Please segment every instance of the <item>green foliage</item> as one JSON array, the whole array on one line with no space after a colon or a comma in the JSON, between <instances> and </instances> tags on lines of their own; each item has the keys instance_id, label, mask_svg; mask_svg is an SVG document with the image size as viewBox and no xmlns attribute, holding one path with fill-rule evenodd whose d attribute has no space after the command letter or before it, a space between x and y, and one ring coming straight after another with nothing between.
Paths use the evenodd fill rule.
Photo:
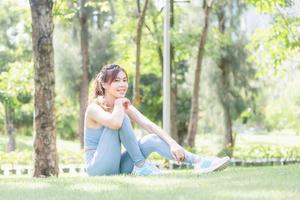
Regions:
<instances>
[{"instance_id":1,"label":"green foliage","mask_svg":"<svg viewBox=\"0 0 300 200\"><path fill-rule=\"evenodd\" d=\"M6 108L7 106L8 111L13 113L14 118L12 119L16 127L27 126L32 126L32 119L33 119L32 115L33 106L31 102L33 94L32 77L32 67L30 63L25 62L21 63L18 62L9 64L9 71L0 73L0 101Z\"/></svg>"},{"instance_id":2,"label":"green foliage","mask_svg":"<svg viewBox=\"0 0 300 200\"><path fill-rule=\"evenodd\" d=\"M77 152L65 150L65 151L58 152L59 156L59 162L62 164L75 164L73 163L83 164L84 162L84 153L83 151Z\"/></svg>"},{"instance_id":3,"label":"green foliage","mask_svg":"<svg viewBox=\"0 0 300 200\"><path fill-rule=\"evenodd\" d=\"M254 4L263 12L267 12L273 16L274 20L271 26L266 28L261 29L257 29L253 35L251 41L247 47L249 51L254 53L249 57L249 61L257 65L259 69L257 76L260 77L264 76L270 72L276 75L281 75L285 73L290 64L286 62L290 59L299 56L300 32L299 33L300 21L300 17L296 15L287 11L293 7L293 3L283 0L271 0L267 1L255 0L249 1Z\"/></svg>"},{"instance_id":4,"label":"green foliage","mask_svg":"<svg viewBox=\"0 0 300 200\"><path fill-rule=\"evenodd\" d=\"M276 6L285 6L288 1L289 3L289 0L247 0L245 1L253 5L261 12L271 13L275 11L276 10Z\"/></svg>"},{"instance_id":5,"label":"green foliage","mask_svg":"<svg viewBox=\"0 0 300 200\"><path fill-rule=\"evenodd\" d=\"M162 82L161 78L159 77L155 74L143 74L141 78L141 85L143 85L141 88L142 103L140 107L142 111L142 112L147 113L147 117L148 117L155 122L159 122L162 118L162 100L163 102L162 94L162 90L161 86Z\"/></svg>"},{"instance_id":6,"label":"green foliage","mask_svg":"<svg viewBox=\"0 0 300 200\"><path fill-rule=\"evenodd\" d=\"M99 72L104 65L110 62L114 63L115 52L112 46L112 43L114 39L114 34L111 29L110 27L104 27L100 29L96 28L93 28L90 30L91 40L89 49L90 55L89 80L94 79L95 77Z\"/></svg>"},{"instance_id":7,"label":"green foliage","mask_svg":"<svg viewBox=\"0 0 300 200\"><path fill-rule=\"evenodd\" d=\"M266 125L269 130L280 129L291 129L300 134L300 129L299 122L300 118L299 114L300 108L300 92L296 88L300 88L299 72L292 70L286 73L284 79L278 78L273 81L273 85L268 87L268 90L264 93L265 102L262 102L261 104L264 111L264 121Z\"/></svg>"},{"instance_id":8,"label":"green foliage","mask_svg":"<svg viewBox=\"0 0 300 200\"><path fill-rule=\"evenodd\" d=\"M263 159L282 158L299 158L300 156L300 148L298 147L291 147L272 145L253 145L251 146L235 147L234 150L234 158L237 159L247 160L250 159Z\"/></svg>"},{"instance_id":9,"label":"green foliage","mask_svg":"<svg viewBox=\"0 0 300 200\"><path fill-rule=\"evenodd\" d=\"M297 47L299 44L299 37L297 32L295 28L300 26L300 24L298 23L289 24L289 27L286 27L283 23L284 19L278 16L275 23L271 28L265 29L258 29L252 37L252 41L247 47L249 51L254 52L249 58L249 61L257 64L260 68L259 73L256 75L259 77L266 75L270 71L274 71L275 75L281 75L286 72L286 68L289 67L287 63L284 63L288 58L295 57L299 54ZM297 19L289 20L291 22L295 20L295 22L299 22L300 18ZM292 26L294 28L288 28ZM256 58L260 57L260 59Z\"/></svg>"},{"instance_id":10,"label":"green foliage","mask_svg":"<svg viewBox=\"0 0 300 200\"><path fill-rule=\"evenodd\" d=\"M72 101L68 97L64 96L57 96L56 101L56 123L57 135L58 135L63 139L69 140L73 140L77 137L78 121L79 120L77 107L75 107Z\"/></svg>"},{"instance_id":11,"label":"green foliage","mask_svg":"<svg viewBox=\"0 0 300 200\"><path fill-rule=\"evenodd\" d=\"M1 151L0 152L0 165L4 164L19 165L32 165L33 163L32 150L25 150L19 151L21 150L17 150L9 153ZM62 164L80 164L84 163L84 153L82 152L77 152L65 150L63 151L58 152L59 158L59 163Z\"/></svg>"},{"instance_id":12,"label":"green foliage","mask_svg":"<svg viewBox=\"0 0 300 200\"><path fill-rule=\"evenodd\" d=\"M188 126L190 114L191 106L191 93L186 82L186 74L189 68L188 64L185 60L180 62L176 63L176 72L177 92L176 104L177 124L177 128L179 140L179 144L183 144L188 131Z\"/></svg>"},{"instance_id":13,"label":"green foliage","mask_svg":"<svg viewBox=\"0 0 300 200\"><path fill-rule=\"evenodd\" d=\"M33 107L32 109L32 104L21 104L23 105L19 108L21 109L16 109L14 112L14 122L15 128L19 128L18 133L28 135L32 135L33 115L33 111L32 113Z\"/></svg>"},{"instance_id":14,"label":"green foliage","mask_svg":"<svg viewBox=\"0 0 300 200\"><path fill-rule=\"evenodd\" d=\"M252 102L248 103L255 103L260 106L251 106L243 112L241 117L248 120L249 115L260 120L258 123L264 123L269 130L277 129L290 128L299 133L298 119L299 121L298 111L299 109L292 96L293 92L289 89L285 92L280 85L288 83L280 81L280 80L284 79L287 74L292 69L299 66L299 62L292 62L292 60L300 56L299 55L299 16L290 12L293 6L292 1L278 0L269 0L265 1L259 0L249 0L247 2L253 5L261 12L266 13L274 19L267 28L257 29L251 37L251 40L246 47L250 56L246 59L257 69L256 77L261 78L259 81L264 84L256 83L257 87L262 87L262 93L251 98ZM273 81L274 77L278 77L277 80ZM264 77L269 80L263 80L262 77ZM274 91L269 91L271 87ZM271 86L271 84L276 85L278 86ZM281 82L281 84L277 84L277 82ZM251 113L247 111L251 109ZM245 114L248 116L245 118Z\"/></svg>"},{"instance_id":15,"label":"green foliage","mask_svg":"<svg viewBox=\"0 0 300 200\"><path fill-rule=\"evenodd\" d=\"M246 61L248 54L244 47L248 42L245 32L240 29L241 17L247 9L246 5L237 0L233 1L228 1L216 2L211 13L211 23L205 49L205 57L202 68L200 91L200 128L199 132L208 132L224 134L224 113L227 108L234 126L234 121L245 117L246 110L248 113L248 117L253 116L255 108L255 99L259 91L256 85L255 74L255 69L249 64ZM221 23L221 18L223 23Z\"/></svg>"},{"instance_id":16,"label":"green foliage","mask_svg":"<svg viewBox=\"0 0 300 200\"><path fill-rule=\"evenodd\" d=\"M7 65L9 70L0 74L0 88L10 96L13 96L22 103L25 102L30 102L32 96L33 86L32 82L33 76L32 66L31 63L22 61L24 62L20 63L22 62L18 62L8 63Z\"/></svg>"},{"instance_id":17,"label":"green foliage","mask_svg":"<svg viewBox=\"0 0 300 200\"><path fill-rule=\"evenodd\" d=\"M54 2L53 11L52 11L54 18L63 23L68 24L72 21L76 14L79 10L79 5L77 5L78 1L76 0L55 0Z\"/></svg>"},{"instance_id":18,"label":"green foliage","mask_svg":"<svg viewBox=\"0 0 300 200\"><path fill-rule=\"evenodd\" d=\"M136 28L138 20L136 4L135 1L120 1L115 3L115 7L118 11L116 14L116 20L113 25L113 30L116 34L113 41L113 45L115 49L116 55L115 63L119 63L124 67L125 67L129 74L133 74L135 67L135 51L136 45L135 41L136 33ZM151 0L149 3L149 9L147 12L145 20L145 24L149 29L144 26L141 44L141 74L155 73L161 77L161 67L159 59L157 50L157 46L161 38L162 34L160 34L161 28L161 17L162 17L156 7L152 6ZM148 15L153 13L154 16ZM148 31L151 30L152 34ZM156 26L157 30L154 28Z\"/></svg>"},{"instance_id":19,"label":"green foliage","mask_svg":"<svg viewBox=\"0 0 300 200\"><path fill-rule=\"evenodd\" d=\"M151 73L149 74L143 74L141 77L141 86L140 90L141 90L142 103L139 109L146 116L152 121L158 123L162 122L161 121L162 115L162 93L161 82L162 82L161 78L156 75L156 74ZM129 86L127 94L127 98L131 99L132 98L133 88L133 78L131 74L129 76Z\"/></svg>"},{"instance_id":20,"label":"green foliage","mask_svg":"<svg viewBox=\"0 0 300 200\"><path fill-rule=\"evenodd\" d=\"M56 70L56 91L60 94L67 94L74 102L78 102L81 72L80 39L80 32L79 17L74 14L66 24L64 17L59 13L54 36L54 43ZM108 2L88 1L87 7L89 30L89 80L93 79L100 70L103 65L108 63L112 59L115 52L112 49L111 45L114 35L111 31L110 18L107 9L102 10L103 3L105 4ZM75 1L71 4L63 1L57 3L58 5L62 4L61 6L66 8L60 12L68 12L74 8L73 12L77 12L78 6Z\"/></svg>"},{"instance_id":21,"label":"green foliage","mask_svg":"<svg viewBox=\"0 0 300 200\"><path fill-rule=\"evenodd\" d=\"M234 159L248 160L257 159L279 159L300 158L300 147L291 147L271 145L250 145L252 146L234 147ZM11 165L22 164L31 165L33 161L32 154L32 150L19 150L9 153L0 151L0 164L13 164ZM59 151L59 164L80 164L84 163L84 154L82 151L78 152L67 150ZM186 147L187 150L191 152L196 153L200 155L211 155L203 149L199 150L193 149ZM165 159L156 153L152 153L149 159L154 160L162 160Z\"/></svg>"},{"instance_id":22,"label":"green foliage","mask_svg":"<svg viewBox=\"0 0 300 200\"><path fill-rule=\"evenodd\" d=\"M78 94L79 94L80 83L81 67L80 61L80 56L79 44L69 35L73 35L72 34L71 30L68 30L61 26L57 26L54 33L54 49L56 53L55 59L56 85L56 91L58 95L65 94L69 96L69 98L76 102L79 100Z\"/></svg>"},{"instance_id":23,"label":"green foliage","mask_svg":"<svg viewBox=\"0 0 300 200\"><path fill-rule=\"evenodd\" d=\"M53 14L54 18L59 22L65 25L69 25L73 23L76 19L79 20L80 2L81 1L75 0L56 0L54 1ZM103 0L99 1L100 0L89 0L85 2L84 8L87 9L87 14L91 17L91 19L94 14L105 13L109 13L109 4L107 1Z\"/></svg>"},{"instance_id":24,"label":"green foliage","mask_svg":"<svg viewBox=\"0 0 300 200\"><path fill-rule=\"evenodd\" d=\"M32 151L30 150L26 150L18 151L19 150L8 153L1 151L0 152L0 164L9 164L13 165L22 164L32 164Z\"/></svg>"},{"instance_id":25,"label":"green foliage","mask_svg":"<svg viewBox=\"0 0 300 200\"><path fill-rule=\"evenodd\" d=\"M278 0L250 0L244 1L232 0L216 1L210 19L210 26L202 71L200 93L200 132L221 132L222 109L218 100L218 94L221 84L220 79L221 71L217 68L221 58L226 58L227 74L230 89L226 97L226 103L230 106L234 123L238 121L263 124L270 130L288 128L300 132L299 120L299 102L298 85L288 86L289 80L281 83L284 87L274 86L280 79L284 79L290 68L298 70L299 66L299 25L300 19L298 13L290 13L289 9L293 7L292 1ZM0 37L0 111L0 131L4 130L4 105L13 107L14 117L14 126L18 128L17 133L32 134L33 92L33 79L30 36L31 24L30 9L13 0L1 0L0 5ZM131 0L119 1L89 0L85 6L88 12L90 65L89 72L89 80L93 79L103 65L109 63L117 63L126 68L129 73L129 82L130 86L128 97L132 97L132 85L135 68L136 27L138 19L136 1ZM59 136L70 140L76 138L76 131L78 127L78 96L81 71L79 11L79 0L56 0L53 11L55 25L54 42L55 47L57 132ZM176 101L179 137L183 142L187 129L191 100L191 84L200 35L203 24L201 9L202 1L192 1L188 3L175 3L174 11L175 15L173 27L171 31L171 40L174 51L172 66L173 75L177 83L177 97ZM163 44L163 9L157 5L157 1L150 1L145 20L145 27L143 28L141 56L141 92L143 97L142 112L152 120L159 124L162 116L162 68L158 50ZM251 36L251 44L246 37L247 33L242 31L240 25L241 14L253 5L261 12L266 13L272 17L271 26L263 29L258 29ZM217 21L220 7L225 10L226 20L226 30L224 34L220 33ZM268 76L263 80L253 78L258 69L257 77ZM279 75L279 79L273 81L274 75ZM243 48L248 42L247 49Z\"/></svg>"},{"instance_id":26,"label":"green foliage","mask_svg":"<svg viewBox=\"0 0 300 200\"><path fill-rule=\"evenodd\" d=\"M0 24L2 28L0 31L0 58L1 56L0 65L0 102L6 110L13 117L13 121L18 126L28 126L28 122L33 120L24 120L21 118L25 115L29 116L32 111L32 104L31 107L31 111L24 113L23 104L28 104L31 102L33 93L32 81L33 77L33 67L31 61L31 44L29 32L30 22L29 24L30 12L24 7L18 5L18 2L9 0L0 1ZM4 119L5 117L4 108L1 113L0 117Z\"/></svg>"}]
</instances>

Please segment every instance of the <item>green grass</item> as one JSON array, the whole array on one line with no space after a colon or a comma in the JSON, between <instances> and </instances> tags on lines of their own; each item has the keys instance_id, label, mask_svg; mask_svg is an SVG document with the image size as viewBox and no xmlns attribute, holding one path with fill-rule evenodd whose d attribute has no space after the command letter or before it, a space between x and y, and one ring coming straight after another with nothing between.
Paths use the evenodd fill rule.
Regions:
<instances>
[{"instance_id":1,"label":"green grass","mask_svg":"<svg viewBox=\"0 0 300 200\"><path fill-rule=\"evenodd\" d=\"M15 200L19 199L26 200L40 199L47 200L53 199L58 200L67 200L86 199L90 200L97 199L157 199L161 200L170 199L231 199L300 199L300 165L290 165L286 166L241 168L233 167L229 167L225 171L208 174L198 175L189 170L174 170L169 174L154 177L115 176L92 177L82 176L73 177L66 176L37 179L26 176L12 176L0 178L0 199L6 199Z\"/></svg>"}]
</instances>

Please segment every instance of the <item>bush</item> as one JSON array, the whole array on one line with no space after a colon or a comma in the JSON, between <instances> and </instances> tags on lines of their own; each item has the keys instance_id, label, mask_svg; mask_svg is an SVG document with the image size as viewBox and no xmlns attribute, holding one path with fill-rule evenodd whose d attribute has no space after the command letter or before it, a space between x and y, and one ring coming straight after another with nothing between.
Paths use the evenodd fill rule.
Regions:
<instances>
[{"instance_id":1,"label":"bush","mask_svg":"<svg viewBox=\"0 0 300 200\"><path fill-rule=\"evenodd\" d=\"M240 147L235 147L234 150L234 158L243 160L250 159L262 159L283 158L300 158L300 147L288 147L284 146L268 145L256 145L252 146Z\"/></svg>"},{"instance_id":2,"label":"bush","mask_svg":"<svg viewBox=\"0 0 300 200\"><path fill-rule=\"evenodd\" d=\"M6 152L0 151L0 165L3 164L8 164L15 165L19 164L26 165L33 165L33 152L30 150L25 150L21 151L16 151L8 153ZM63 152L58 152L59 159L59 163L62 164L83 164L84 162L84 154L82 151L78 152L68 151L61 151Z\"/></svg>"},{"instance_id":3,"label":"bush","mask_svg":"<svg viewBox=\"0 0 300 200\"><path fill-rule=\"evenodd\" d=\"M21 151L14 151L9 153L1 151L0 152L0 164L13 164L11 165L22 164L26 165L28 164L32 164L32 151L28 150L25 150Z\"/></svg>"}]
</instances>

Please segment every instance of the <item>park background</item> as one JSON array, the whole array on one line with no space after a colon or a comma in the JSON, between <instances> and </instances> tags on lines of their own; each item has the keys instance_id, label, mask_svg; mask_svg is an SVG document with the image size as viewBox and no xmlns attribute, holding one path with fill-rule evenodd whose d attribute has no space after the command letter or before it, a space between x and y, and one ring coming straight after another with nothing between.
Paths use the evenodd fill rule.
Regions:
<instances>
[{"instance_id":1,"label":"park background","mask_svg":"<svg viewBox=\"0 0 300 200\"><path fill-rule=\"evenodd\" d=\"M227 0L221 1L171 0L171 16L170 20L171 50L171 136L186 148L199 154L224 156L228 155L235 161L249 165L281 165L299 161L300 155L300 21L300 0ZM93 97L94 78L104 64L117 63L127 70L129 77L129 89L127 97L151 120L162 126L163 78L163 42L164 0L115 1L109 0L60 0L52 4L54 68L53 76L55 96L52 100L55 108L53 113L58 160L59 165L84 163L82 115L86 102ZM35 159L34 140L34 85L38 78L34 78L34 53L32 41L32 21L30 1L0 0L0 166L10 166L25 165L34 166ZM292 173L297 165L286 168L278 166L274 168L257 168L263 171L260 184L264 185L267 178L282 170ZM177 179L186 181L191 174L178 174ZM230 172L240 174L245 169L232 167ZM254 166L245 172L259 177ZM136 134L140 137L146 133L135 125ZM160 157L153 153L151 160L166 162ZM275 199L290 193L286 192L273 193ZM292 198L298 192L290 185ZM211 178L217 181L217 177L209 177L203 180L209 182ZM295 175L290 184L298 182ZM286 173L279 180L285 179ZM167 191L164 197L169 198ZM113 182L120 178L114 177ZM25 182L32 180L25 178Z\"/></svg>"}]
</instances>

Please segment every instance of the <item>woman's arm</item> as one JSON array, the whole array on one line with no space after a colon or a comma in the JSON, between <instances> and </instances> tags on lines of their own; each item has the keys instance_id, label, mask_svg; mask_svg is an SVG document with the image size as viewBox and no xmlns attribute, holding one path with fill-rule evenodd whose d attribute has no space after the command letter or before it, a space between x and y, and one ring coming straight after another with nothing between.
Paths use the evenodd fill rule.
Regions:
<instances>
[{"instance_id":1,"label":"woman's arm","mask_svg":"<svg viewBox=\"0 0 300 200\"><path fill-rule=\"evenodd\" d=\"M150 120L140 112L132 105L130 105L126 112L133 121L135 122L149 133L154 133L156 134L166 142L170 146L177 144L175 140L168 135L165 131Z\"/></svg>"},{"instance_id":2,"label":"woman's arm","mask_svg":"<svg viewBox=\"0 0 300 200\"><path fill-rule=\"evenodd\" d=\"M178 162L180 162L184 160L185 156L184 149L172 138L167 133L154 123L137 110L134 106L130 105L126 111L125 111L129 116L132 120L138 124L149 133L153 133L156 134L169 145L171 153L174 159Z\"/></svg>"},{"instance_id":3,"label":"woman's arm","mask_svg":"<svg viewBox=\"0 0 300 200\"><path fill-rule=\"evenodd\" d=\"M125 114L124 109L125 111L125 109L123 105L123 101L119 100L117 101L116 99L115 104L112 113L107 112L100 106L95 103L91 103L87 108L86 114L87 112L87 118L96 122L98 122L97 123L115 130L121 128Z\"/></svg>"}]
</instances>

